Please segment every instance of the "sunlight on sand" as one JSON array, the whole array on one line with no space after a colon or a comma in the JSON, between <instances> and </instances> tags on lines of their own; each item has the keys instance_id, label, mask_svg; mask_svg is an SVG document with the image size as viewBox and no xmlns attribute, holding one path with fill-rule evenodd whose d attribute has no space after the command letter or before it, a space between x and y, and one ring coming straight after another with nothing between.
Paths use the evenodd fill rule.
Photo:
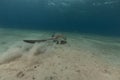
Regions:
<instances>
[{"instance_id":1,"label":"sunlight on sand","mask_svg":"<svg viewBox=\"0 0 120 80\"><path fill-rule=\"evenodd\" d=\"M120 39L115 39L108 37L89 35L83 35L75 33L71 33L63 32L62 33L67 36L67 39L68 43L63 45L57 44L52 41L48 41L39 43L31 44L23 42L24 39L45 39L50 37L54 33L51 31L38 31L7 29L1 28L0 31L0 38L1 36L0 43L0 73L0 80L120 80L120 62L119 56L120 58Z\"/></svg>"}]
</instances>

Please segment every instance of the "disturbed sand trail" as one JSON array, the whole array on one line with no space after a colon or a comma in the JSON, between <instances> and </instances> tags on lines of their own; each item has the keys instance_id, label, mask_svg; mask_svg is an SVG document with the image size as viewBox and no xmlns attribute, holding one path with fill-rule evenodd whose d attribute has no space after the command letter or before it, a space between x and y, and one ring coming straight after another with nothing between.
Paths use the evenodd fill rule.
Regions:
<instances>
[{"instance_id":1,"label":"disturbed sand trail","mask_svg":"<svg viewBox=\"0 0 120 80\"><path fill-rule=\"evenodd\" d=\"M0 49L1 53L0 60L0 80L120 80L120 64L119 60L120 54L119 56L120 50L120 43L111 39L103 38L99 38L92 36L88 36L77 34L71 33L65 33L65 34L68 38L68 43L64 45L56 44L51 41L49 41L42 43L29 44L22 41L24 39L37 39L46 38L50 36L52 32L48 32L40 31L42 32L32 31L25 31L0 29L0 37L2 37L0 41L1 48Z\"/></svg>"}]
</instances>

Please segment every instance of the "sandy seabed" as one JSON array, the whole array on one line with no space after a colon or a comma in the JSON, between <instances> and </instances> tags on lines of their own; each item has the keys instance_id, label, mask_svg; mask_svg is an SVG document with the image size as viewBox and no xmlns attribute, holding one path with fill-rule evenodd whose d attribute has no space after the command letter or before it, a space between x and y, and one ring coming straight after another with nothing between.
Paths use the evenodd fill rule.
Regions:
<instances>
[{"instance_id":1,"label":"sandy seabed","mask_svg":"<svg viewBox=\"0 0 120 80\"><path fill-rule=\"evenodd\" d=\"M24 39L45 39L50 37L54 33L51 31L44 31L24 30L10 29L0 28L0 80L120 80L120 38L105 37L101 36L93 35L87 35L83 34L73 33L62 32L63 34L67 36L67 44L64 45L56 44L51 41L44 42L40 43L31 44L23 42Z\"/></svg>"}]
</instances>

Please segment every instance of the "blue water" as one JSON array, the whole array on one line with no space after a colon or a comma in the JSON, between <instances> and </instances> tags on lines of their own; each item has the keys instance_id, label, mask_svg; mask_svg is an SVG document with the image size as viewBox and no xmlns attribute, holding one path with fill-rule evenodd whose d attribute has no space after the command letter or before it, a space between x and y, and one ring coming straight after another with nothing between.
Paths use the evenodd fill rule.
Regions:
<instances>
[{"instance_id":1,"label":"blue water","mask_svg":"<svg viewBox=\"0 0 120 80\"><path fill-rule=\"evenodd\" d=\"M0 25L6 27L12 28L31 29L55 30L66 31L70 31L74 32L75 31L83 33L89 33L102 35L119 36L120 36L120 0L0 0Z\"/></svg>"}]
</instances>

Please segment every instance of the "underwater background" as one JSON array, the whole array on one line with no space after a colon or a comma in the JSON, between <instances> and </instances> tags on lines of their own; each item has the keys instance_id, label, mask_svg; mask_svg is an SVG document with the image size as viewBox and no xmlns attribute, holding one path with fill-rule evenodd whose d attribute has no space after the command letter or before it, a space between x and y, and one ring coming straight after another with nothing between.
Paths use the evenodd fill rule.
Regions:
<instances>
[{"instance_id":1,"label":"underwater background","mask_svg":"<svg viewBox=\"0 0 120 80\"><path fill-rule=\"evenodd\" d=\"M12 28L30 29L47 30L64 31L85 33L89 33L102 35L119 36L120 36L120 1L118 0L0 0L0 23L1 27Z\"/></svg>"},{"instance_id":2,"label":"underwater background","mask_svg":"<svg viewBox=\"0 0 120 80\"><path fill-rule=\"evenodd\" d=\"M0 0L0 80L120 80L120 0Z\"/></svg>"}]
</instances>

